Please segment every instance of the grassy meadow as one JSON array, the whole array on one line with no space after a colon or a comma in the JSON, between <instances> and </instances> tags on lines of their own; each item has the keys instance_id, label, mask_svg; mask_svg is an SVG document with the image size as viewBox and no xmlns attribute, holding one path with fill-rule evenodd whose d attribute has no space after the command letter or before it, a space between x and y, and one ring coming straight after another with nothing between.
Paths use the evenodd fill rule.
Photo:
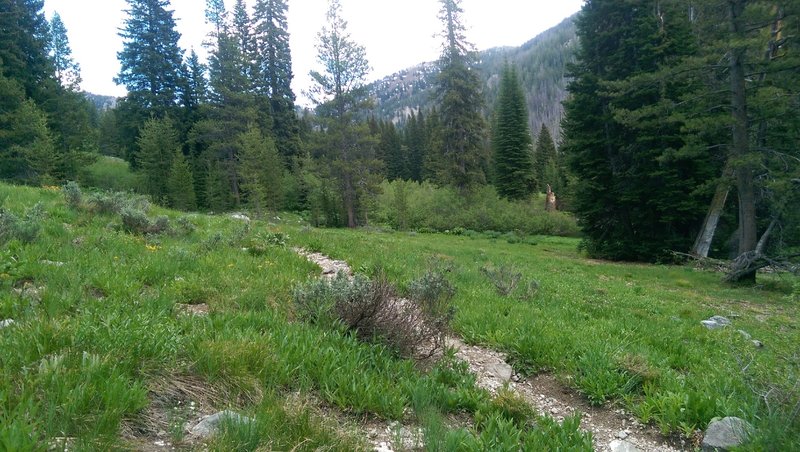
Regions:
<instances>
[{"instance_id":1,"label":"grassy meadow","mask_svg":"<svg viewBox=\"0 0 800 452\"><path fill-rule=\"evenodd\" d=\"M689 268L619 264L588 260L577 251L577 238L429 234L311 229L295 216L247 223L229 217L180 213L100 194L69 198L60 188L38 189L0 185L0 320L14 319L0 334L0 450L44 450L66 444L69 450L131 450L162 440L180 449L241 450L365 450L370 447L354 427L363 420L395 420L422 427L430 450L591 450L591 436L580 432L577 417L560 425L535 413L511 396L494 398L478 387L464 365L448 357L426 371L382 345L362 342L342 329L311 325L297 320L293 307L293 289L317 277L320 270L291 250L296 245L348 261L354 270L371 276L382 270L402 292L431 265L445 266L457 289L453 330L467 341L507 351L518 371L529 374L551 372L594 404L619 404L666 433L690 435L716 416L742 416L756 425L758 433L750 449L799 448L797 419L788 420L800 397L795 386L800 372L796 280L768 274L755 289L721 284L719 274ZM246 424L228 423L208 445L192 443L183 424L227 407L254 420ZM714 314L731 317L734 326L710 332L699 323ZM736 330L744 330L765 345L760 349ZM122 209L103 209L103 205L125 203Z\"/></svg>"}]
</instances>

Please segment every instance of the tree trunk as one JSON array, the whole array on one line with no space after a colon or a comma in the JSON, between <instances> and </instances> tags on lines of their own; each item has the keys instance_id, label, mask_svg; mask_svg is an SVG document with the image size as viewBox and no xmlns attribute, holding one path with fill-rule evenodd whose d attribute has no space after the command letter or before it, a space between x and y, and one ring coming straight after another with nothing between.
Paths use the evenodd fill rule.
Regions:
<instances>
[{"instance_id":1,"label":"tree trunk","mask_svg":"<svg viewBox=\"0 0 800 452\"><path fill-rule=\"evenodd\" d=\"M704 258L708 257L711 245L730 190L730 182L729 180L732 175L732 171L730 165L726 165L723 174L723 179L718 185L702 227L690 252L690 254Z\"/></svg>"},{"instance_id":2,"label":"tree trunk","mask_svg":"<svg viewBox=\"0 0 800 452\"><path fill-rule=\"evenodd\" d=\"M731 101L733 122L732 127L732 151L733 157L741 162L735 169L737 190L739 199L739 255L755 250L757 242L756 205L756 197L753 173L753 164L746 160L750 152L749 139L749 122L747 110L746 83L744 67L746 48L736 47L730 50ZM729 7L731 26L734 38L742 36L745 32L741 17L744 11L746 0L730 0ZM740 276L739 281L755 281L755 272Z\"/></svg>"}]
</instances>

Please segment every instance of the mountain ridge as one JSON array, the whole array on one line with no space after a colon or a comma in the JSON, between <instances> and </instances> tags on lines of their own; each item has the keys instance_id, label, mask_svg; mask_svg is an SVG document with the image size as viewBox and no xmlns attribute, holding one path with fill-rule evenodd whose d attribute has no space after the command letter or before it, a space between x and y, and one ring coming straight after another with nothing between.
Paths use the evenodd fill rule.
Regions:
<instances>
[{"instance_id":1,"label":"mountain ridge","mask_svg":"<svg viewBox=\"0 0 800 452\"><path fill-rule=\"evenodd\" d=\"M486 102L485 107L487 116L491 116L499 89L499 76L506 61L515 65L519 73L529 112L529 124L534 135L538 134L543 123L557 140L560 136L560 125L563 114L562 102L567 98L567 65L575 60L577 41L575 22L577 15L573 15L518 47L508 46L491 48L480 52L478 65ZM375 103L372 113L376 118L401 123L414 111L429 111L436 103L433 92L438 71L436 61L422 63L389 75L369 84L368 88Z\"/></svg>"}]
</instances>

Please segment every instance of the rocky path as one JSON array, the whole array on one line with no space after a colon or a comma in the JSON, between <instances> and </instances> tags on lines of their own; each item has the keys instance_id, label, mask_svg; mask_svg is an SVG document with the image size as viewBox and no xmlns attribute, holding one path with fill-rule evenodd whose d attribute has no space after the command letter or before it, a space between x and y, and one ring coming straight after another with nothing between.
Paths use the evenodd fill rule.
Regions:
<instances>
[{"instance_id":1,"label":"rocky path","mask_svg":"<svg viewBox=\"0 0 800 452\"><path fill-rule=\"evenodd\" d=\"M452 336L446 343L456 350L456 356L468 363L470 371L476 375L478 385L494 394L505 386L518 394L540 413L551 416L559 421L577 412L582 413L581 428L592 433L596 450L606 452L669 452L693 449L691 444L672 444L651 427L643 425L623 410L606 407L591 407L576 393L560 384L553 376L545 374L527 378L515 374L503 353L483 347L467 344ZM367 429L368 436L376 451L391 452L396 439L401 437L404 449L417 449L420 445L421 435L418 428L393 424L370 425ZM331 279L340 271L352 277L352 271L346 262L332 259L322 254L295 248L296 252L322 268L322 277Z\"/></svg>"}]
</instances>

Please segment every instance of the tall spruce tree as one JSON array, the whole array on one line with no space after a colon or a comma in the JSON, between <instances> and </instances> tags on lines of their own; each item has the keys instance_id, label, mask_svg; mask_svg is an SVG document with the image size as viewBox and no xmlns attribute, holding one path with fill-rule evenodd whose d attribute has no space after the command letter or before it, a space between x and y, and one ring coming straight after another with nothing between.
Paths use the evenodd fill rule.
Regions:
<instances>
[{"instance_id":1,"label":"tall spruce tree","mask_svg":"<svg viewBox=\"0 0 800 452\"><path fill-rule=\"evenodd\" d=\"M128 15L120 35L123 39L123 50L117 53L121 66L120 71L115 81L127 88L128 94L118 105L117 116L122 142L126 144L126 157L136 166L135 154L138 150L136 146L138 135L144 124L150 117L163 118L170 115L176 118L180 116L176 113L180 100L181 87L185 85L180 75L184 74L182 51L179 46L180 34L177 30L169 0L126 0L129 7L126 11Z\"/></svg>"},{"instance_id":2,"label":"tall spruce tree","mask_svg":"<svg viewBox=\"0 0 800 452\"><path fill-rule=\"evenodd\" d=\"M506 198L514 200L523 199L530 195L535 184L532 162L531 136L528 124L528 114L524 94L520 85L516 69L512 66L506 65L503 70L500 85L500 92L495 111L492 139L494 171L494 183L499 194Z\"/></svg>"},{"instance_id":3,"label":"tall spruce tree","mask_svg":"<svg viewBox=\"0 0 800 452\"><path fill-rule=\"evenodd\" d=\"M163 202L168 200L170 196L169 184L171 171L173 167L173 158L180 149L177 132L171 120L166 118L161 119L151 118L145 122L139 135L138 144L137 162L144 179L146 193L158 202Z\"/></svg>"},{"instance_id":4,"label":"tall spruce tree","mask_svg":"<svg viewBox=\"0 0 800 452\"><path fill-rule=\"evenodd\" d=\"M541 192L545 192L548 184L554 191L561 186L559 166L557 151L553 140L548 128L543 122L537 139L537 143L534 155L534 168L537 190Z\"/></svg>"},{"instance_id":5,"label":"tall spruce tree","mask_svg":"<svg viewBox=\"0 0 800 452\"><path fill-rule=\"evenodd\" d=\"M0 0L0 60L0 67L4 76L19 83L23 89L25 98L31 98L40 105L51 98L53 77L53 70L52 63L48 57L47 50L49 39L49 25L42 11L44 2L40 0Z\"/></svg>"},{"instance_id":6,"label":"tall spruce tree","mask_svg":"<svg viewBox=\"0 0 800 452\"><path fill-rule=\"evenodd\" d=\"M140 108L158 117L162 117L174 109L179 99L181 80L181 70L183 63L182 51L178 43L181 35L177 30L169 0L127 0L129 7L125 24L119 35L124 39L123 50L117 54L122 67L115 81L128 89L128 99L133 102Z\"/></svg>"},{"instance_id":7,"label":"tall spruce tree","mask_svg":"<svg viewBox=\"0 0 800 452\"><path fill-rule=\"evenodd\" d=\"M293 159L301 154L300 127L295 111L295 96L291 88L293 76L287 17L288 0L257 0L253 14L257 72L256 88L260 93L269 97L273 125L272 129L278 149L288 167Z\"/></svg>"},{"instance_id":8,"label":"tall spruce tree","mask_svg":"<svg viewBox=\"0 0 800 452\"><path fill-rule=\"evenodd\" d=\"M443 28L443 50L439 63L440 72L438 76L436 93L439 103L439 112L441 123L441 146L438 150L438 159L441 165L434 176L438 182L452 185L463 190L485 182L489 158L488 146L486 144L486 123L482 115L483 101L480 81L474 68L475 52L466 39L462 15L461 0L440 0L441 8L439 15Z\"/></svg>"},{"instance_id":9,"label":"tall spruce tree","mask_svg":"<svg viewBox=\"0 0 800 452\"><path fill-rule=\"evenodd\" d=\"M72 59L72 51L70 46L66 28L59 14L56 12L51 19L50 24L50 38L49 53L55 69L55 76L61 86L69 90L75 91L79 89L79 85L81 81L80 68L78 64Z\"/></svg>"},{"instance_id":10,"label":"tall spruce tree","mask_svg":"<svg viewBox=\"0 0 800 452\"><path fill-rule=\"evenodd\" d=\"M570 100L566 104L563 150L568 154L571 169L578 181L574 189L574 207L585 236L584 243L591 256L627 260L654 260L669 258L669 250L688 249L702 214L704 201L695 192L706 181L713 169L706 154L688 155L675 152L685 144L680 121L663 121L664 109L678 102L686 87L658 75L661 65L669 65L694 52L694 40L690 32L688 10L677 4L648 0L590 0L584 6L577 24L581 46L577 64L571 68Z\"/></svg>"},{"instance_id":11,"label":"tall spruce tree","mask_svg":"<svg viewBox=\"0 0 800 452\"><path fill-rule=\"evenodd\" d=\"M242 189L247 199L247 204L260 216L269 211L276 211L281 208L283 192L283 165L278 154L274 141L270 138L265 136L255 127L251 127L239 137L241 151L239 155L240 169L242 180Z\"/></svg>"}]
</instances>

